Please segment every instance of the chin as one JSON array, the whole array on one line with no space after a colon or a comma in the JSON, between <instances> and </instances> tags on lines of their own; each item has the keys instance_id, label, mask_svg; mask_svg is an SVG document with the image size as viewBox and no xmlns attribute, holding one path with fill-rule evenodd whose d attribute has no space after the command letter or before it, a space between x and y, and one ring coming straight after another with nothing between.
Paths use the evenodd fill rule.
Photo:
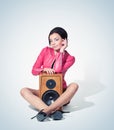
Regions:
<instances>
[{"instance_id":1,"label":"chin","mask_svg":"<svg viewBox=\"0 0 114 130\"><path fill-rule=\"evenodd\" d=\"M59 52L61 50L59 49L55 49L53 50Z\"/></svg>"}]
</instances>

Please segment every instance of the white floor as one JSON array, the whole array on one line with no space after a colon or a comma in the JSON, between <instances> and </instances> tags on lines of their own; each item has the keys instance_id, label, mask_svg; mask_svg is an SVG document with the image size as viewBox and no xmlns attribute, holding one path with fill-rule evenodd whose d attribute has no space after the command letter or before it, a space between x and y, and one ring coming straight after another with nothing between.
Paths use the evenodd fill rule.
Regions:
<instances>
[{"instance_id":1,"label":"white floor","mask_svg":"<svg viewBox=\"0 0 114 130\"><path fill-rule=\"evenodd\" d=\"M60 121L54 121L50 119L48 119L43 122L38 122L36 118L32 120L31 119L36 113L37 115L37 111L32 108L19 94L17 89L17 93L14 89L15 94L14 92L10 97L10 94L6 95L4 95L5 97L1 104L0 119L1 123L0 128L2 130L26 130L24 129L31 130L36 130L40 129L45 130L56 130L61 129L70 130L68 129L75 130L102 130L113 130L114 127L113 122L113 107L112 103L114 96L111 95L111 90L114 90L107 87L109 86L103 86L102 84L96 83L84 83L80 81L79 84L80 84L80 88L76 95L74 97L71 103L66 108L65 106L63 110L70 111L70 113L65 113L64 115L64 119Z\"/></svg>"}]
</instances>

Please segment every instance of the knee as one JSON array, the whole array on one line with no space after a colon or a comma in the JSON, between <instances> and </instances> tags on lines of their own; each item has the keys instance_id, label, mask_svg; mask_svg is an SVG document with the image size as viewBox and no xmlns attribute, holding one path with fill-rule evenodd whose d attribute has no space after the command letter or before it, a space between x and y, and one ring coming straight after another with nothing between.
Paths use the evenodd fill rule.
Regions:
<instances>
[{"instance_id":1,"label":"knee","mask_svg":"<svg viewBox=\"0 0 114 130\"><path fill-rule=\"evenodd\" d=\"M77 83L71 83L72 89L76 92L78 90L79 86Z\"/></svg>"},{"instance_id":2,"label":"knee","mask_svg":"<svg viewBox=\"0 0 114 130\"><path fill-rule=\"evenodd\" d=\"M21 96L25 97L23 96L25 96L28 89L26 88L22 88L20 91Z\"/></svg>"}]
</instances>

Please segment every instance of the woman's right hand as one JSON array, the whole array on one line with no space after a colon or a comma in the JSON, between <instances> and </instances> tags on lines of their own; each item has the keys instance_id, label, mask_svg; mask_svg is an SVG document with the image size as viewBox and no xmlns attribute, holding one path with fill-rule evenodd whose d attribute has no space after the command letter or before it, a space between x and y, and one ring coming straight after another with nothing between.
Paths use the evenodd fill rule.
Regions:
<instances>
[{"instance_id":1,"label":"woman's right hand","mask_svg":"<svg viewBox=\"0 0 114 130\"><path fill-rule=\"evenodd\" d=\"M45 68L44 67L43 72L46 72L48 74L54 74L55 72L55 70L50 68Z\"/></svg>"}]
</instances>

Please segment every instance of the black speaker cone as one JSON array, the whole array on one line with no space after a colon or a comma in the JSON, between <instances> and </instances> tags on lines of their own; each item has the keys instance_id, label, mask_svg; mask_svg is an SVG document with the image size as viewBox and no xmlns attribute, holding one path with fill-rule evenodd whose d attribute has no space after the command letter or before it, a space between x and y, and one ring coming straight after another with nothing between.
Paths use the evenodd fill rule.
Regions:
<instances>
[{"instance_id":1,"label":"black speaker cone","mask_svg":"<svg viewBox=\"0 0 114 130\"><path fill-rule=\"evenodd\" d=\"M53 90L49 90L47 91L42 95L42 99L48 106L54 102L59 96L58 92L57 92Z\"/></svg>"},{"instance_id":2,"label":"black speaker cone","mask_svg":"<svg viewBox=\"0 0 114 130\"><path fill-rule=\"evenodd\" d=\"M46 83L46 85L49 89L53 89L56 85L56 83L53 79L49 79Z\"/></svg>"}]
</instances>

